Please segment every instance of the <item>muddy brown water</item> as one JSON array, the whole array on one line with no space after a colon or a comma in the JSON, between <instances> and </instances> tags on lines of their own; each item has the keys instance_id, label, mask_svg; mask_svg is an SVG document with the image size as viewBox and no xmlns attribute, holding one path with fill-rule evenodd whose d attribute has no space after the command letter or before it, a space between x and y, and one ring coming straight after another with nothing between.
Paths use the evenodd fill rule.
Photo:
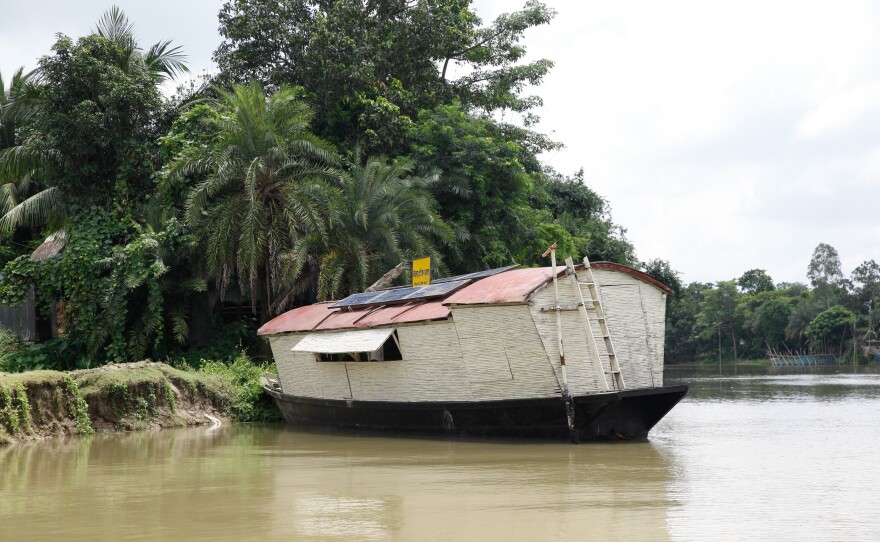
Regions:
<instances>
[{"instance_id":1,"label":"muddy brown water","mask_svg":"<svg viewBox=\"0 0 880 542\"><path fill-rule=\"evenodd\" d=\"M54 440L0 449L0 541L183 540L190 541L371 540L880 540L880 374L875 370L852 374L829 371L713 376L699 371L671 368L666 383L690 383L692 393L653 430L649 442L581 445L405 438L309 432L276 426L231 426Z\"/></svg>"}]
</instances>

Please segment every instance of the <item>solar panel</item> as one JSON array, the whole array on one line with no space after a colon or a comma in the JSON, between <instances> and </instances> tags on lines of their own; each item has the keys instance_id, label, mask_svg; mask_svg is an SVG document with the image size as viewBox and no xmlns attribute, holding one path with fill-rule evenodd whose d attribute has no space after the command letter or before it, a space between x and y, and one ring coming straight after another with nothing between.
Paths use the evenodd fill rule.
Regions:
<instances>
[{"instance_id":1,"label":"solar panel","mask_svg":"<svg viewBox=\"0 0 880 542\"><path fill-rule=\"evenodd\" d=\"M420 287L410 287L379 291L354 294L343 299L334 304L331 308L349 307L369 305L401 303L419 299L424 299L444 296L467 284L469 280L456 280Z\"/></svg>"},{"instance_id":2,"label":"solar panel","mask_svg":"<svg viewBox=\"0 0 880 542\"><path fill-rule=\"evenodd\" d=\"M483 278L511 270L520 266L517 264L505 267L492 269L456 276L437 279L433 280L434 284L446 283L451 281L470 280L474 280Z\"/></svg>"},{"instance_id":3,"label":"solar panel","mask_svg":"<svg viewBox=\"0 0 880 542\"><path fill-rule=\"evenodd\" d=\"M382 292L365 292L351 295L331 306L333 307L363 305L370 304L372 299Z\"/></svg>"}]
</instances>

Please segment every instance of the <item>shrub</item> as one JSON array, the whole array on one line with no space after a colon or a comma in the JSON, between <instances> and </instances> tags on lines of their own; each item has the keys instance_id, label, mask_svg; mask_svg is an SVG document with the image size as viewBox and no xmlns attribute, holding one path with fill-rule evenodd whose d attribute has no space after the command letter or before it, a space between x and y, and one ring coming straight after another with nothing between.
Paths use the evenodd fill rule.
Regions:
<instances>
[{"instance_id":1,"label":"shrub","mask_svg":"<svg viewBox=\"0 0 880 542\"><path fill-rule=\"evenodd\" d=\"M70 370L76 368L83 368L79 362L71 364L72 360L67 352L70 342L62 339L53 338L44 342L22 347L15 351L0 357L0 369L9 372L22 372L36 370Z\"/></svg>"},{"instance_id":2,"label":"shrub","mask_svg":"<svg viewBox=\"0 0 880 542\"><path fill-rule=\"evenodd\" d=\"M257 422L276 421L281 418L280 413L270 397L264 394L260 380L262 373L267 371L276 372L274 365L253 363L247 355L240 353L231 363L201 360L199 372L223 376L231 382L234 390L234 397L232 407L232 414L235 421L250 422Z\"/></svg>"},{"instance_id":3,"label":"shrub","mask_svg":"<svg viewBox=\"0 0 880 542\"><path fill-rule=\"evenodd\" d=\"M5 369L5 364L4 362L8 355L13 354L21 350L23 346L15 333L7 328L0 326L0 371L9 371L9 369Z\"/></svg>"}]
</instances>

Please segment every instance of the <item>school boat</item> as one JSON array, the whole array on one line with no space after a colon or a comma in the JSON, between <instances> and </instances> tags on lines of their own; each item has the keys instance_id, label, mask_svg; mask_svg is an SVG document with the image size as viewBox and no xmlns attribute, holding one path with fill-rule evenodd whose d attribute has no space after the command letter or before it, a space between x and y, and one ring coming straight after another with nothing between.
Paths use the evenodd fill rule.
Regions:
<instances>
[{"instance_id":1,"label":"school boat","mask_svg":"<svg viewBox=\"0 0 880 542\"><path fill-rule=\"evenodd\" d=\"M265 391L274 398L288 424L345 429L467 436L530 437L579 441L593 439L641 439L687 393L687 386L663 386L663 354L666 298L670 289L638 270L610 262L588 262L581 264L538 268L508 267L437 280L430 286L395 288L356 294L336 302L318 303L289 311L264 324L257 333L269 340L279 372L264 380Z\"/></svg>"}]
</instances>

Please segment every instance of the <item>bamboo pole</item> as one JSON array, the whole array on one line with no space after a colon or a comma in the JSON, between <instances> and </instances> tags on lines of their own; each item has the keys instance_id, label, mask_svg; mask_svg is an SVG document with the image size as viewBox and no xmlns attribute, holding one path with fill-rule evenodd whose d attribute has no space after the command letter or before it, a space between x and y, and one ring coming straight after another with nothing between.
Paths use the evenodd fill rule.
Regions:
<instances>
[{"instance_id":1,"label":"bamboo pole","mask_svg":"<svg viewBox=\"0 0 880 542\"><path fill-rule=\"evenodd\" d=\"M559 301L559 296L556 259L555 250L558 244L554 242L541 256L546 258L549 253L551 260L552 276L554 292L554 306L556 317L559 357L562 379L562 392L565 405L568 425L572 442L578 443L578 439L574 424L574 413L568 385L563 342L563 330L561 316L561 307Z\"/></svg>"}]
</instances>

